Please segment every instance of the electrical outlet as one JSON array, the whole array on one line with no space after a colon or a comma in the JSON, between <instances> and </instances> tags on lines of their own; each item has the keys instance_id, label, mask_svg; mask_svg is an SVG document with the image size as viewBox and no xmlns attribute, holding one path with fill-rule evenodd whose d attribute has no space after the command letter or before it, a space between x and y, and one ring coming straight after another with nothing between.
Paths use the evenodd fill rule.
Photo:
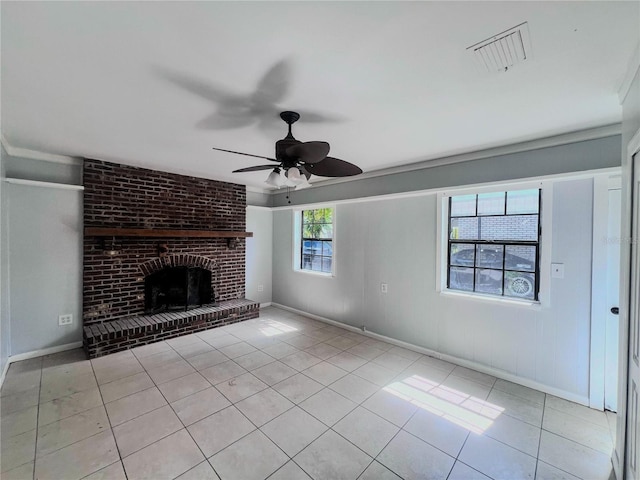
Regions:
<instances>
[{"instance_id":1,"label":"electrical outlet","mask_svg":"<svg viewBox=\"0 0 640 480\"><path fill-rule=\"evenodd\" d=\"M59 326L71 325L73 322L73 315L71 314L67 314L63 315L60 315L58 321Z\"/></svg>"},{"instance_id":2,"label":"electrical outlet","mask_svg":"<svg viewBox=\"0 0 640 480\"><path fill-rule=\"evenodd\" d=\"M263 292L264 288L264 286L262 285L258 285L257 289L259 293L260 292Z\"/></svg>"},{"instance_id":3,"label":"electrical outlet","mask_svg":"<svg viewBox=\"0 0 640 480\"><path fill-rule=\"evenodd\" d=\"M388 284L386 283L381 283L381 293L387 293L388 291Z\"/></svg>"}]
</instances>

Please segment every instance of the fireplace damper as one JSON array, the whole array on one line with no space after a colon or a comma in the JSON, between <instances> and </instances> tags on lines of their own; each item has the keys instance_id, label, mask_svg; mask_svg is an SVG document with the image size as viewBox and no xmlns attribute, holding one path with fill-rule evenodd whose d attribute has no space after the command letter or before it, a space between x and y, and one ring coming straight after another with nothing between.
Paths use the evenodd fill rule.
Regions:
<instances>
[{"instance_id":1,"label":"fireplace damper","mask_svg":"<svg viewBox=\"0 0 640 480\"><path fill-rule=\"evenodd\" d=\"M211 283L211 271L198 267L182 267L168 267L147 276L145 280L145 313L155 313L166 311L186 310L213 302L213 293Z\"/></svg>"}]
</instances>

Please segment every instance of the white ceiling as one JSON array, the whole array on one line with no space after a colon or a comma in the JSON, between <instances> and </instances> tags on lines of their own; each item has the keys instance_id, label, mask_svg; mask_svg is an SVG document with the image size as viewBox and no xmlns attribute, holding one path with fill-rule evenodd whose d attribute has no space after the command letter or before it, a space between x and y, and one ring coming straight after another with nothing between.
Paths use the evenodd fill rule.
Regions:
<instances>
[{"instance_id":1,"label":"white ceiling","mask_svg":"<svg viewBox=\"0 0 640 480\"><path fill-rule=\"evenodd\" d=\"M2 79L2 134L11 146L58 154L88 157L262 187L267 172L232 174L233 169L269 162L213 151L212 146L272 157L273 143L287 133L276 112L289 109L322 114L333 121L305 123L305 115L293 128L298 140L323 140L331 143L331 155L358 164L364 172L619 122L622 118L617 92L638 39L639 2L329 2L1 2ZM529 24L533 58L503 73L481 73L465 48L525 21ZM219 95L239 94L244 106L267 72L272 69L286 81L279 85L281 97L253 106L249 114L272 112L273 123L252 122L239 128L212 128L210 121L230 112L228 103L221 104ZM185 87L193 89L209 91L207 98Z\"/></svg>"}]
</instances>

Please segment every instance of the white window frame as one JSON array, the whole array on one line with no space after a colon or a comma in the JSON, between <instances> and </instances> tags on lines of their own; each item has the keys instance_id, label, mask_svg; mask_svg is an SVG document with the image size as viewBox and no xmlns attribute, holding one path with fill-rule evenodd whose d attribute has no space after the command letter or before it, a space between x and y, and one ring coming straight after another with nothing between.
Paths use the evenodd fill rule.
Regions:
<instances>
[{"instance_id":1,"label":"white window frame","mask_svg":"<svg viewBox=\"0 0 640 480\"><path fill-rule=\"evenodd\" d=\"M292 255L293 271L297 273L306 274L323 278L334 278L336 275L337 252L336 229L336 204L315 204L313 205L306 205L302 207L297 207L292 210L293 218L293 250ZM302 231L302 211L320 209L322 208L332 208L332 224L333 228L332 243L332 268L331 272L321 272L309 270L301 268L301 253Z\"/></svg>"},{"instance_id":2,"label":"white window frame","mask_svg":"<svg viewBox=\"0 0 640 480\"><path fill-rule=\"evenodd\" d=\"M448 189L437 194L437 209L439 213L437 225L436 273L436 290L441 295L474 301L509 304L531 308L539 308L549 305L549 290L551 242L553 181L528 181L528 182L504 184L494 184L485 186L467 187L456 189ZM540 188L542 199L542 207L539 213L542 232L539 242L539 287L538 300L523 299L471 292L466 292L447 288L448 248L448 219L449 197L461 195L523 190Z\"/></svg>"}]
</instances>

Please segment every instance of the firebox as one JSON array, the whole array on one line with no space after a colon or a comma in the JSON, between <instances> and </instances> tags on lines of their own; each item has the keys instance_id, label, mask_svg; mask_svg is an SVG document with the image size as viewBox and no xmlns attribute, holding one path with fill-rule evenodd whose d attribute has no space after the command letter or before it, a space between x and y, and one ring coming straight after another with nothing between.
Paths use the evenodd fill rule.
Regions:
<instances>
[{"instance_id":1,"label":"firebox","mask_svg":"<svg viewBox=\"0 0 640 480\"><path fill-rule=\"evenodd\" d=\"M211 284L211 271L198 267L178 266L180 267L168 267L147 276L145 280L145 313L155 313L166 311L186 310L213 302L213 292Z\"/></svg>"}]
</instances>

